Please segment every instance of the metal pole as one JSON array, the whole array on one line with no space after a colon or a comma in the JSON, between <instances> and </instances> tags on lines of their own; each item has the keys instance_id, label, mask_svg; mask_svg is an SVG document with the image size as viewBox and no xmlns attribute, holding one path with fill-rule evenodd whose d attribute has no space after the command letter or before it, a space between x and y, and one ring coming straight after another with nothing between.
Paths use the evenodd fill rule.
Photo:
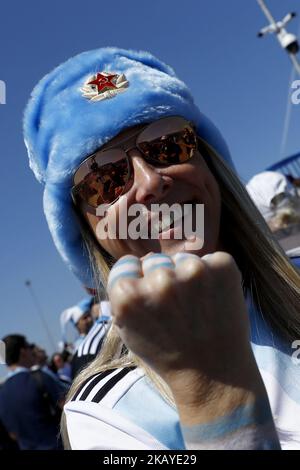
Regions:
<instances>
[{"instance_id":1,"label":"metal pole","mask_svg":"<svg viewBox=\"0 0 300 470\"><path fill-rule=\"evenodd\" d=\"M41 306L32 286L32 282L30 280L26 280L28 281L25 281L25 286L29 288L28 289L33 300L33 302L36 308L36 310L45 329L46 333L48 337L48 340L54 351L56 350L56 344L49 329L42 310Z\"/></svg>"},{"instance_id":2,"label":"metal pole","mask_svg":"<svg viewBox=\"0 0 300 470\"><path fill-rule=\"evenodd\" d=\"M292 111L291 88L293 82L295 78L296 73L294 67L291 67L291 74L289 83L287 101L286 110L282 135L280 149L280 153L282 158L284 157L285 153L286 143L287 143L290 124L291 115Z\"/></svg>"},{"instance_id":3,"label":"metal pole","mask_svg":"<svg viewBox=\"0 0 300 470\"><path fill-rule=\"evenodd\" d=\"M264 1L265 0L257 0L257 1L264 13L267 18L270 22L272 24L276 27L276 22L270 11L266 5Z\"/></svg>"},{"instance_id":4,"label":"metal pole","mask_svg":"<svg viewBox=\"0 0 300 470\"><path fill-rule=\"evenodd\" d=\"M275 29L275 34L277 30L277 32L276 36L280 44L280 41L278 35L278 25L275 19L266 5L264 0L257 0L258 5L260 6L262 10L269 22L273 25ZM296 71L299 76L300 74L300 64L296 55L287 51L289 56Z\"/></svg>"},{"instance_id":5,"label":"metal pole","mask_svg":"<svg viewBox=\"0 0 300 470\"><path fill-rule=\"evenodd\" d=\"M294 55L296 54L289 54L289 56L293 64L295 69L299 76L300 76L300 64L296 56Z\"/></svg>"}]
</instances>

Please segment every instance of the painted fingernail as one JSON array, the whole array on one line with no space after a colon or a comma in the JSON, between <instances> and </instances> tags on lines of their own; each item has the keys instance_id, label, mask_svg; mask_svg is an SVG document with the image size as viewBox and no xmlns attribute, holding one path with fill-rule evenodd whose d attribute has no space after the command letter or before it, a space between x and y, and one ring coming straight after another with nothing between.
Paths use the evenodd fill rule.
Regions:
<instances>
[{"instance_id":1,"label":"painted fingernail","mask_svg":"<svg viewBox=\"0 0 300 470\"><path fill-rule=\"evenodd\" d=\"M212 257L213 255L213 253L208 254L204 255L201 259L205 261L206 260Z\"/></svg>"},{"instance_id":2,"label":"painted fingernail","mask_svg":"<svg viewBox=\"0 0 300 470\"><path fill-rule=\"evenodd\" d=\"M177 253L173 258L174 262L176 265L188 259L195 259L199 260L199 256L195 255L196 254L181 253Z\"/></svg>"},{"instance_id":3,"label":"painted fingernail","mask_svg":"<svg viewBox=\"0 0 300 470\"><path fill-rule=\"evenodd\" d=\"M128 256L122 258L116 262L111 271L109 275L108 282L108 290L111 290L117 281L122 278L137 278L141 277L141 273L142 273L140 260L137 257L128 255Z\"/></svg>"},{"instance_id":4,"label":"painted fingernail","mask_svg":"<svg viewBox=\"0 0 300 470\"><path fill-rule=\"evenodd\" d=\"M147 273L147 274L152 271L159 268L166 267L164 268L174 269L174 264L172 260L169 256L162 254L158 253L149 256L143 261L142 266L144 274Z\"/></svg>"}]
</instances>

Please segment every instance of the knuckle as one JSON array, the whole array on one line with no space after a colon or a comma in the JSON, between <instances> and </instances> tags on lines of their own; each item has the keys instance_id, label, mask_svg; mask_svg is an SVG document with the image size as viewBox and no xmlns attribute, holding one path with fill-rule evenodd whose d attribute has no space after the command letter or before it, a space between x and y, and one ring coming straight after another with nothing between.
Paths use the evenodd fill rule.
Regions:
<instances>
[{"instance_id":1,"label":"knuckle","mask_svg":"<svg viewBox=\"0 0 300 470\"><path fill-rule=\"evenodd\" d=\"M174 283L175 273L173 269L165 268L157 268L156 270L151 272L143 278L149 289L158 295L169 292L172 288Z\"/></svg>"},{"instance_id":2,"label":"knuckle","mask_svg":"<svg viewBox=\"0 0 300 470\"><path fill-rule=\"evenodd\" d=\"M116 323L120 326L128 321L128 320L134 311L135 306L139 305L142 301L142 295L141 290L139 284L140 281L136 279L128 279L124 278L117 281L115 285L112 289L109 296L111 302L112 310L112 314Z\"/></svg>"},{"instance_id":3,"label":"knuckle","mask_svg":"<svg viewBox=\"0 0 300 470\"><path fill-rule=\"evenodd\" d=\"M205 274L207 270L207 268L205 264L200 258L196 259L194 258L190 258L181 263L179 267L179 271L184 273L186 277L191 278L197 277L198 278L202 278Z\"/></svg>"},{"instance_id":4,"label":"knuckle","mask_svg":"<svg viewBox=\"0 0 300 470\"><path fill-rule=\"evenodd\" d=\"M203 278L207 270L207 266L204 260L202 260L199 256L191 255L187 256L176 265L176 270L180 279L184 280L184 279L188 280L192 278Z\"/></svg>"},{"instance_id":5,"label":"knuckle","mask_svg":"<svg viewBox=\"0 0 300 470\"><path fill-rule=\"evenodd\" d=\"M174 267L172 259L167 255L163 253L158 253L160 254L150 255L148 256L143 260L142 265L143 270L144 274L145 275L149 274L151 271L155 271L160 268L171 269Z\"/></svg>"},{"instance_id":6,"label":"knuckle","mask_svg":"<svg viewBox=\"0 0 300 470\"><path fill-rule=\"evenodd\" d=\"M139 291L137 279L125 278L121 278L116 281L110 292L110 300L121 307L124 304L130 304L134 300L139 297Z\"/></svg>"},{"instance_id":7,"label":"knuckle","mask_svg":"<svg viewBox=\"0 0 300 470\"><path fill-rule=\"evenodd\" d=\"M210 260L211 264L210 265L213 271L220 276L225 280L236 280L241 281L242 276L236 263L232 255L226 252L219 251L214 253Z\"/></svg>"},{"instance_id":8,"label":"knuckle","mask_svg":"<svg viewBox=\"0 0 300 470\"><path fill-rule=\"evenodd\" d=\"M112 269L109 274L108 281L108 291L112 290L115 285L124 280L128 281L139 278L141 274L141 270L139 265L135 262L128 262L126 261L122 263L117 263Z\"/></svg>"},{"instance_id":9,"label":"knuckle","mask_svg":"<svg viewBox=\"0 0 300 470\"><path fill-rule=\"evenodd\" d=\"M229 253L220 251L219 252L215 252L211 258L211 262L213 266L217 267L220 269L229 269L236 265L234 258Z\"/></svg>"}]
</instances>

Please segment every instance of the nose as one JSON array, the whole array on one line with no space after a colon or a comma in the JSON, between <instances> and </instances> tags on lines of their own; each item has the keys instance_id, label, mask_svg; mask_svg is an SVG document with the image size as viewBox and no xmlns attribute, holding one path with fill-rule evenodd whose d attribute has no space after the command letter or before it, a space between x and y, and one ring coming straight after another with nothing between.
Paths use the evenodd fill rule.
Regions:
<instances>
[{"instance_id":1,"label":"nose","mask_svg":"<svg viewBox=\"0 0 300 470\"><path fill-rule=\"evenodd\" d=\"M147 162L141 157L136 155L132 157L132 163L134 171L134 184L136 188L135 198L137 203L146 204L157 202L163 199L169 191L172 185L173 181L169 176L161 174L156 168Z\"/></svg>"}]
</instances>

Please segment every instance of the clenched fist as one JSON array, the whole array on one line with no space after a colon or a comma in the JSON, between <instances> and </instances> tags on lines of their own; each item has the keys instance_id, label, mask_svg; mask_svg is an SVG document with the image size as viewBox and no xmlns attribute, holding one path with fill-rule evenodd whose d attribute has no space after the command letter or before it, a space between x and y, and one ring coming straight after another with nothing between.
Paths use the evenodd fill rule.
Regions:
<instances>
[{"instance_id":1,"label":"clenched fist","mask_svg":"<svg viewBox=\"0 0 300 470\"><path fill-rule=\"evenodd\" d=\"M249 341L249 333L247 312L241 284L241 275L233 258L225 252L217 252L202 258L191 254L180 253L172 257L162 254L151 254L142 259L130 255L122 257L115 265L111 272L108 286L114 320L125 344L168 382L179 373L189 370L195 370L208 382L215 381L224 382L240 380L240 374L253 358Z\"/></svg>"}]
</instances>

